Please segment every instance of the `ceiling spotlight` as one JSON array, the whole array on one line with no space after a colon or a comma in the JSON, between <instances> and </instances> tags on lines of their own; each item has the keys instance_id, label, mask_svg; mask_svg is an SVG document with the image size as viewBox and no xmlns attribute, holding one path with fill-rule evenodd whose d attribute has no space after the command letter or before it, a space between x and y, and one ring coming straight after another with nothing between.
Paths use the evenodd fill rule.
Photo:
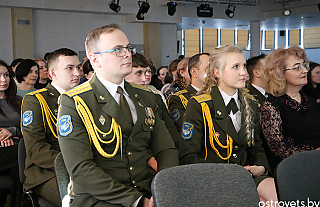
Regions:
<instances>
[{"instance_id":1,"label":"ceiling spotlight","mask_svg":"<svg viewBox=\"0 0 320 207\"><path fill-rule=\"evenodd\" d=\"M291 11L287 8L286 4L283 4L283 15L285 16L289 16L291 13Z\"/></svg>"},{"instance_id":2,"label":"ceiling spotlight","mask_svg":"<svg viewBox=\"0 0 320 207\"><path fill-rule=\"evenodd\" d=\"M225 13L229 18L233 18L234 17L234 13L236 6L234 5L228 5L228 7L226 9Z\"/></svg>"},{"instance_id":3,"label":"ceiling spotlight","mask_svg":"<svg viewBox=\"0 0 320 207\"><path fill-rule=\"evenodd\" d=\"M167 3L168 9L168 15L173 16L175 14L176 10L177 3L175 2L170 1L170 2Z\"/></svg>"},{"instance_id":4,"label":"ceiling spotlight","mask_svg":"<svg viewBox=\"0 0 320 207\"><path fill-rule=\"evenodd\" d=\"M136 16L137 19L140 20L144 20L144 16L148 11L150 7L150 3L149 5L148 0L144 1L140 1L140 0L138 1L139 9L139 10Z\"/></svg>"},{"instance_id":5,"label":"ceiling spotlight","mask_svg":"<svg viewBox=\"0 0 320 207\"><path fill-rule=\"evenodd\" d=\"M212 17L213 15L213 10L212 6L211 8L209 4L205 3L200 3L202 4L198 7L197 8L197 16L200 17Z\"/></svg>"},{"instance_id":6,"label":"ceiling spotlight","mask_svg":"<svg viewBox=\"0 0 320 207\"><path fill-rule=\"evenodd\" d=\"M115 12L117 13L121 10L121 6L119 6L119 0L117 0L117 2L116 4L115 2L116 0L112 0L109 5L109 8Z\"/></svg>"}]
</instances>

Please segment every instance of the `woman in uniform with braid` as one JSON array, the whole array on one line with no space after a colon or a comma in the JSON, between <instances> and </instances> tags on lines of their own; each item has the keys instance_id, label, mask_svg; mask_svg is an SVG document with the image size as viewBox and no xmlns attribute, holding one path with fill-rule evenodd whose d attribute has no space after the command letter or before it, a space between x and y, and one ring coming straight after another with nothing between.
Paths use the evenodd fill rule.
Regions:
<instances>
[{"instance_id":1,"label":"woman in uniform with braid","mask_svg":"<svg viewBox=\"0 0 320 207\"><path fill-rule=\"evenodd\" d=\"M245 85L246 65L246 61L241 50L237 47L232 45L228 45L218 48L216 48L210 53L209 62L206 72L206 77L203 85L197 96L191 98L188 104L185 115L182 130L182 138L180 142L180 164L205 163L209 162L214 163L235 163L241 165L250 172L256 184L261 201L277 200L276 192L273 178L267 176L269 167L265 153L261 145L259 126L259 113L257 101L244 90Z\"/></svg>"}]
</instances>

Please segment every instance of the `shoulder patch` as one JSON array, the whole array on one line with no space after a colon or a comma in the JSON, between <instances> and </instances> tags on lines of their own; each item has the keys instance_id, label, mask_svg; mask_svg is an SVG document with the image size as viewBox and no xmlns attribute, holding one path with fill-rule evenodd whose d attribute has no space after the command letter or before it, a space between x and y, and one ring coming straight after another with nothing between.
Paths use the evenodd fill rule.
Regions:
<instances>
[{"instance_id":1,"label":"shoulder patch","mask_svg":"<svg viewBox=\"0 0 320 207\"><path fill-rule=\"evenodd\" d=\"M171 112L171 116L174 122L178 121L178 120L180 117L180 113L178 109L173 109Z\"/></svg>"},{"instance_id":2,"label":"shoulder patch","mask_svg":"<svg viewBox=\"0 0 320 207\"><path fill-rule=\"evenodd\" d=\"M204 94L200 95L191 97L193 98L199 103L206 102L212 100L212 98L210 94Z\"/></svg>"},{"instance_id":3,"label":"shoulder patch","mask_svg":"<svg viewBox=\"0 0 320 207\"><path fill-rule=\"evenodd\" d=\"M49 89L43 88L35 91L33 91L32 92L25 94L28 95L33 95L41 93L46 91Z\"/></svg>"},{"instance_id":4,"label":"shoulder patch","mask_svg":"<svg viewBox=\"0 0 320 207\"><path fill-rule=\"evenodd\" d=\"M78 86L77 87L70 90L64 93L65 94L69 96L69 97L73 97L80 94L84 93L88 91L91 91L92 89L92 88L89 82Z\"/></svg>"},{"instance_id":5,"label":"shoulder patch","mask_svg":"<svg viewBox=\"0 0 320 207\"><path fill-rule=\"evenodd\" d=\"M152 92L151 89L148 88L144 86L132 83L129 82L130 85L134 88L149 92L153 93Z\"/></svg>"},{"instance_id":6,"label":"shoulder patch","mask_svg":"<svg viewBox=\"0 0 320 207\"><path fill-rule=\"evenodd\" d=\"M188 91L184 89L185 90L181 90L171 95L173 95L178 96L183 94L184 93L188 93Z\"/></svg>"},{"instance_id":7,"label":"shoulder patch","mask_svg":"<svg viewBox=\"0 0 320 207\"><path fill-rule=\"evenodd\" d=\"M29 111L25 111L23 114L23 118L22 116L23 122L23 126L27 126L32 123L33 119L33 112L31 110L27 110Z\"/></svg>"},{"instance_id":8,"label":"shoulder patch","mask_svg":"<svg viewBox=\"0 0 320 207\"><path fill-rule=\"evenodd\" d=\"M69 135L72 131L73 130L73 126L71 120L71 116L69 115L64 115L60 117L59 120L58 125L59 123L59 132L61 136L65 136Z\"/></svg>"},{"instance_id":9,"label":"shoulder patch","mask_svg":"<svg viewBox=\"0 0 320 207\"><path fill-rule=\"evenodd\" d=\"M194 124L184 121L183 123L182 132L182 138L185 140L187 140L191 138L193 134L194 126Z\"/></svg>"}]
</instances>

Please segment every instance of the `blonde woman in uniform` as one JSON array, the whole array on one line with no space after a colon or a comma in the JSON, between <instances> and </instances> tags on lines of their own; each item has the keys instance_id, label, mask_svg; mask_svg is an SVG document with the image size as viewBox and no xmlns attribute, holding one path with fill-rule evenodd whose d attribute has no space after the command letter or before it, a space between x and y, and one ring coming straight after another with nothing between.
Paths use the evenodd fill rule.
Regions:
<instances>
[{"instance_id":1,"label":"blonde woman in uniform","mask_svg":"<svg viewBox=\"0 0 320 207\"><path fill-rule=\"evenodd\" d=\"M241 50L237 47L232 45L228 45L218 48L216 48L211 52L203 86L196 96L190 99L185 114L182 131L182 138L180 142L180 164L204 163L208 162L215 163L235 163L241 165L251 173L256 185L261 201L277 200L276 192L273 178L267 176L269 167L265 153L261 145L259 126L259 114L257 101L244 90L245 85L246 65L246 61ZM219 144L225 146L220 148Z\"/></svg>"}]
</instances>

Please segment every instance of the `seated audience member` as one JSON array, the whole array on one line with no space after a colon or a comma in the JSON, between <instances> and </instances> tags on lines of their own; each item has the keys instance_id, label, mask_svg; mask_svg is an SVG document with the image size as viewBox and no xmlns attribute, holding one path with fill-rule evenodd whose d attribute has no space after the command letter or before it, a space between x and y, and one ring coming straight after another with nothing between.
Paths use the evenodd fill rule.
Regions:
<instances>
[{"instance_id":1,"label":"seated audience member","mask_svg":"<svg viewBox=\"0 0 320 207\"><path fill-rule=\"evenodd\" d=\"M189 101L185 114L182 130L182 138L180 141L180 154L179 156L181 164L205 163L234 163L242 166L250 172L256 184L261 201L277 200L276 192L273 178L266 176L269 168L266 156L261 144L259 128L259 118L257 101L243 89L245 86L246 62L242 51L237 47L233 45L227 45L214 49L210 54L209 61L203 85L199 92L200 95L192 97Z\"/></svg>"},{"instance_id":2,"label":"seated audience member","mask_svg":"<svg viewBox=\"0 0 320 207\"><path fill-rule=\"evenodd\" d=\"M24 60L22 58L18 58L14 60L13 60L10 66L13 72L14 77L13 77L15 82L18 88L19 86L20 88L20 83L18 83L18 80L17 82L15 74L16 68L20 63L20 62Z\"/></svg>"},{"instance_id":3,"label":"seated audience member","mask_svg":"<svg viewBox=\"0 0 320 207\"><path fill-rule=\"evenodd\" d=\"M169 66L169 72L173 74L173 83L166 89L164 95L167 100L168 100L171 95L181 90L182 90L186 89L187 85L188 85L186 81L187 80L189 83L190 79L189 77L188 79L186 72L189 58L184 58L183 60L179 60L179 62L173 61ZM181 76L180 72L183 72L187 79L186 80L185 77ZM170 67L174 67L177 69L172 69L170 70ZM177 66L175 66L175 63L177 63ZM175 71L173 73L170 71Z\"/></svg>"},{"instance_id":4,"label":"seated audience member","mask_svg":"<svg viewBox=\"0 0 320 207\"><path fill-rule=\"evenodd\" d=\"M86 61L85 61L82 67L83 69L84 75L86 79L84 82L90 79L94 73L94 71L91 64L89 59Z\"/></svg>"},{"instance_id":5,"label":"seated audience member","mask_svg":"<svg viewBox=\"0 0 320 207\"><path fill-rule=\"evenodd\" d=\"M205 71L208 64L209 57L209 53L200 53L202 54L197 54L191 57L188 62L188 76L191 77L191 82L186 89L175 93L169 97L168 105L169 111L176 127L179 132L181 132L183 121L184 116L187 105L190 98L195 95L199 91L202 86L204 78L206 73Z\"/></svg>"},{"instance_id":6,"label":"seated audience member","mask_svg":"<svg viewBox=\"0 0 320 207\"><path fill-rule=\"evenodd\" d=\"M47 85L49 80L48 77L48 71L46 63L44 59L38 58L40 59L36 59L34 60L39 66L39 78L35 85L34 84L34 88L38 89L45 88Z\"/></svg>"},{"instance_id":7,"label":"seated audience member","mask_svg":"<svg viewBox=\"0 0 320 207\"><path fill-rule=\"evenodd\" d=\"M84 69L83 68L84 64L88 61L88 59L86 56L81 62L80 78L80 83L78 84L81 84L88 80L85 75Z\"/></svg>"},{"instance_id":8,"label":"seated audience member","mask_svg":"<svg viewBox=\"0 0 320 207\"><path fill-rule=\"evenodd\" d=\"M155 86L158 90L162 90L160 89L165 85L164 80L165 77L168 72L168 67L166 66L162 66L158 68L157 71L157 75L158 81L157 86Z\"/></svg>"},{"instance_id":9,"label":"seated audience member","mask_svg":"<svg viewBox=\"0 0 320 207\"><path fill-rule=\"evenodd\" d=\"M261 55L253 57L247 60L247 71L250 77L251 83L247 86L247 90L248 88L250 94L254 96L255 99L259 102L259 106L265 100L266 96L267 96L264 88L263 87L264 76L263 71L264 63L266 55L265 54L261 54Z\"/></svg>"},{"instance_id":10,"label":"seated audience member","mask_svg":"<svg viewBox=\"0 0 320 207\"><path fill-rule=\"evenodd\" d=\"M175 59L170 63L168 68L169 72L166 74L169 74L173 79L170 85L165 88L162 87L161 90L163 93L167 101L169 97L169 96L174 93L178 91L179 91L180 88L175 84L175 87L172 87L173 83L177 80L178 80L178 76L177 74L178 72L177 67L178 63L182 60L178 59Z\"/></svg>"},{"instance_id":11,"label":"seated audience member","mask_svg":"<svg viewBox=\"0 0 320 207\"><path fill-rule=\"evenodd\" d=\"M89 81L62 95L60 101L58 125L59 142L66 166L72 181L72 193L73 197L71 206L139 206L153 206L153 200L150 189L152 177L149 177L148 166L146 161L147 149L151 150L157 162L158 171L178 164L177 151L169 133L160 117L154 94L142 86L132 85L126 82L123 78L132 72L132 55L136 52L136 48L130 44L125 34L114 23L92 30L86 39L86 52L95 71L94 75Z\"/></svg>"},{"instance_id":12,"label":"seated audience member","mask_svg":"<svg viewBox=\"0 0 320 207\"><path fill-rule=\"evenodd\" d=\"M263 134L272 152L281 159L285 159L291 155L301 152L310 150L319 149L320 145L320 129L317 120L320 116L320 108L314 99L305 94L301 89L307 82L307 73L309 69L308 61L304 50L298 47L292 47L287 49L282 48L275 50L266 57L266 67L264 71L265 77L264 87L269 95L267 99L262 104L260 108L261 126Z\"/></svg>"},{"instance_id":13,"label":"seated audience member","mask_svg":"<svg viewBox=\"0 0 320 207\"><path fill-rule=\"evenodd\" d=\"M303 91L308 95L314 98L319 105L320 103L320 64L314 62L310 62L311 63L309 65L310 69L307 74L307 78L308 82L304 87L303 85Z\"/></svg>"},{"instance_id":14,"label":"seated audience member","mask_svg":"<svg viewBox=\"0 0 320 207\"><path fill-rule=\"evenodd\" d=\"M24 95L30 92L32 92L36 90L34 87L37 81L38 81L39 69L39 65L33 60L29 59L25 59L17 66L16 71L16 76L17 80L20 84L20 87L18 87L17 94L18 95L22 97L24 97Z\"/></svg>"},{"instance_id":15,"label":"seated audience member","mask_svg":"<svg viewBox=\"0 0 320 207\"><path fill-rule=\"evenodd\" d=\"M173 81L173 75L171 73L167 73L167 74L164 80L165 84L162 88L161 91L161 92L163 95L166 91L171 85Z\"/></svg>"},{"instance_id":16,"label":"seated audience member","mask_svg":"<svg viewBox=\"0 0 320 207\"><path fill-rule=\"evenodd\" d=\"M25 171L26 179L23 186L28 190L31 189L37 194L56 205L60 205L60 201L54 169L54 160L60 151L56 131L56 118L58 111L58 98L60 94L78 85L80 80L80 63L76 52L66 48L61 48L49 54L47 58L49 73L53 81L44 88L25 95L23 102L23 119L22 126L27 155L25 165Z\"/></svg>"},{"instance_id":17,"label":"seated audience member","mask_svg":"<svg viewBox=\"0 0 320 207\"><path fill-rule=\"evenodd\" d=\"M11 67L7 65L4 61L0 60L0 145L1 143L0 152L0 175L10 175L12 182L11 192L10 207L21 207L22 188L22 184L20 183L18 165L18 145L17 145L19 138L22 138L22 134L20 130L20 110L22 97L16 95L17 88L14 80L13 79L13 73ZM4 190L0 190L0 206L4 206L6 199L6 194L7 194Z\"/></svg>"},{"instance_id":18,"label":"seated audience member","mask_svg":"<svg viewBox=\"0 0 320 207\"><path fill-rule=\"evenodd\" d=\"M148 86L150 82L151 71L148 65L146 58L142 55L138 53L132 55L132 72L124 78L127 82L131 83L148 87ZM175 143L178 143L180 138L180 134L175 127L175 126L169 114L166 106L163 99L159 94L159 91L154 92L151 88L151 90L155 95L156 102L160 109L161 109L160 118L164 121L167 128L171 136Z\"/></svg>"}]
</instances>

